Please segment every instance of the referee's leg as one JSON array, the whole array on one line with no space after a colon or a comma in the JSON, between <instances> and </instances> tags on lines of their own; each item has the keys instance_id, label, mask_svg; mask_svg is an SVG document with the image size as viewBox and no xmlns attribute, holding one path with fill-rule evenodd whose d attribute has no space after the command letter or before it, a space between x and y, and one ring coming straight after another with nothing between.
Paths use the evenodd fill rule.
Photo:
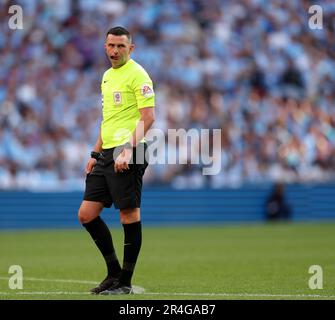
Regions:
<instances>
[{"instance_id":1,"label":"referee's leg","mask_svg":"<svg viewBox=\"0 0 335 320\"><path fill-rule=\"evenodd\" d=\"M120 209L120 221L123 227L124 231L124 251L123 264L120 279L119 281L121 285L127 286L131 286L131 281L134 271L137 259L141 248L142 240L142 230L140 212L140 208L133 208L129 209Z\"/></svg>"},{"instance_id":2,"label":"referee's leg","mask_svg":"<svg viewBox=\"0 0 335 320\"><path fill-rule=\"evenodd\" d=\"M110 287L118 280L120 275L121 269L118 259L116 255L113 243L112 236L108 227L105 223L100 217L100 214L104 206L102 202L91 201L83 200L79 210L78 215L79 220L89 233L103 256L106 264L107 270L107 275L105 279L96 287L91 289L91 293L98 294L103 291Z\"/></svg>"},{"instance_id":3,"label":"referee's leg","mask_svg":"<svg viewBox=\"0 0 335 320\"><path fill-rule=\"evenodd\" d=\"M83 200L79 209L78 214L78 218L81 224L85 224L90 222L95 219L99 216L103 208L103 203L99 202Z\"/></svg>"}]
</instances>

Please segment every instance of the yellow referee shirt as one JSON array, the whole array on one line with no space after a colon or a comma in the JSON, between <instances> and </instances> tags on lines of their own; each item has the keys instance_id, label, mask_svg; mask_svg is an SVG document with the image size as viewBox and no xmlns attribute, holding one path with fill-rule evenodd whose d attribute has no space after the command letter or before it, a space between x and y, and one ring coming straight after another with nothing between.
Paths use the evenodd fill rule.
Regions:
<instances>
[{"instance_id":1,"label":"yellow referee shirt","mask_svg":"<svg viewBox=\"0 0 335 320\"><path fill-rule=\"evenodd\" d=\"M102 148L107 149L121 145L129 141L132 134L135 129L140 118L140 114L139 109L146 107L154 107L155 103L155 97L152 80L142 66L130 58L126 64L119 68L115 69L111 68L106 71L103 76L101 85L102 97L102 112L103 118L101 126L101 135L103 143Z\"/></svg>"}]
</instances>

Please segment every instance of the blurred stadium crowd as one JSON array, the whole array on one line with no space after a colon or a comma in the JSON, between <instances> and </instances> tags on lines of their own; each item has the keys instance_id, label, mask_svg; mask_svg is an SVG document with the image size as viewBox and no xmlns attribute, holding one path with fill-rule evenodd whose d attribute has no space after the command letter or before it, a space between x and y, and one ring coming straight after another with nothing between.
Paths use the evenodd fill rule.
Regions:
<instances>
[{"instance_id":1,"label":"blurred stadium crowd","mask_svg":"<svg viewBox=\"0 0 335 320\"><path fill-rule=\"evenodd\" d=\"M0 43L0 189L41 189L70 190L84 188L84 167L97 136L101 113L100 83L103 72L110 67L104 53L103 45L106 31L112 26L121 25L127 27L133 34L136 47L133 58L146 68L154 81L157 102L155 126L167 132L168 128L222 129L221 155L222 169L218 175L204 176L201 172L202 165L151 165L146 174L147 184L171 184L176 187L207 187L237 186L244 183L259 183L275 181L294 182L327 181L334 178L335 157L335 3L331 0L320 2L323 10L323 30L310 29L308 25L310 1L296 0L275 0L271 1L251 0L230 1L208 0L179 1L137 0L127 1L81 0L72 1L62 0L18 0L1 3L0 18L1 28ZM23 9L23 30L10 30L8 26L8 6L19 3Z\"/></svg>"}]
</instances>

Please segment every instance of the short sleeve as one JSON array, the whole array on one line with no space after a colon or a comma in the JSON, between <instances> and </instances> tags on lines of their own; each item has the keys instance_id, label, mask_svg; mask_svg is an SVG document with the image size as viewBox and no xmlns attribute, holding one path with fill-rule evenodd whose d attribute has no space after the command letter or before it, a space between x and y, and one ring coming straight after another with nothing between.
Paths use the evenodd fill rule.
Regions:
<instances>
[{"instance_id":1,"label":"short sleeve","mask_svg":"<svg viewBox=\"0 0 335 320\"><path fill-rule=\"evenodd\" d=\"M139 109L147 107L154 107L155 105L155 95L153 85L153 83L149 76L146 72L141 70L136 76L133 83L133 90L134 90L137 102L138 108Z\"/></svg>"}]
</instances>

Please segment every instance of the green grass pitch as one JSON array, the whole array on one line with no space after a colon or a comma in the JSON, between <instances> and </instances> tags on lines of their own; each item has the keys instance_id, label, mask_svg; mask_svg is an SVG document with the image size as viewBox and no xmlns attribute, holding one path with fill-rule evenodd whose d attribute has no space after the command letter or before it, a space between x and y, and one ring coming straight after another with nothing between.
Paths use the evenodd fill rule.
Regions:
<instances>
[{"instance_id":1,"label":"green grass pitch","mask_svg":"<svg viewBox=\"0 0 335 320\"><path fill-rule=\"evenodd\" d=\"M146 300L159 299L303 299L335 299L335 223L288 223L286 224L257 224L174 227L144 227L142 248L133 279L133 284L145 289L145 293L126 296L95 296L88 294L88 290L105 277L105 270L103 259L85 229L65 230L4 231L0 232L0 299L130 299ZM10 265L20 265L23 270L23 289L9 289L9 269ZM313 274L308 273L310 265L320 265L323 271L323 289L310 289L308 283ZM118 256L122 261L123 253L123 233L121 227L111 227Z\"/></svg>"}]
</instances>

